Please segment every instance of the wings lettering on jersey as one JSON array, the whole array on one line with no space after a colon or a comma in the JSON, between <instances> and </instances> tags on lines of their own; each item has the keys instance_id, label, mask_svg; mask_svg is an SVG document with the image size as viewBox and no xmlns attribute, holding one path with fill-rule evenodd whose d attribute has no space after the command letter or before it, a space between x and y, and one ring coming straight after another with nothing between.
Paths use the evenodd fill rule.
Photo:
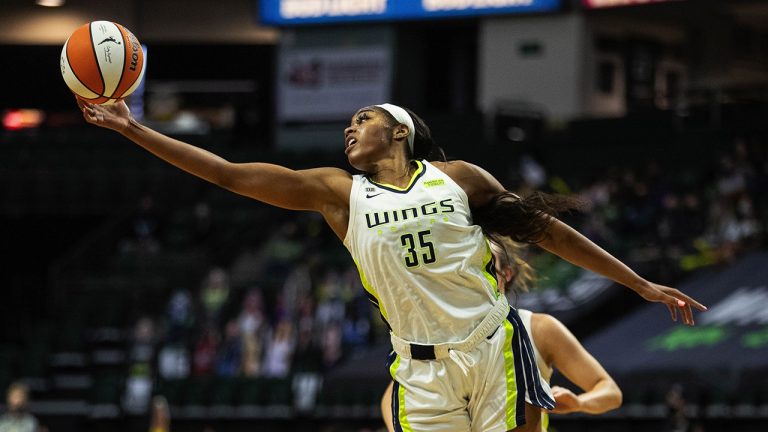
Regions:
<instances>
[{"instance_id":1,"label":"wings lettering on jersey","mask_svg":"<svg viewBox=\"0 0 768 432\"><path fill-rule=\"evenodd\" d=\"M452 198L448 198L437 202L430 202L417 207L412 207L401 209L381 211L372 213L365 214L367 224L368 228L374 228L383 225L387 225L391 223L413 220L437 214L453 213L455 209Z\"/></svg>"}]
</instances>

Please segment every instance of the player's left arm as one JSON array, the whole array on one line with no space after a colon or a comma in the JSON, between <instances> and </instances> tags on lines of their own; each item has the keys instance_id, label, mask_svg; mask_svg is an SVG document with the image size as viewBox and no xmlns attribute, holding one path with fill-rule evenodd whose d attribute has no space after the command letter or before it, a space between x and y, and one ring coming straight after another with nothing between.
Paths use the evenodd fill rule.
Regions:
<instances>
[{"instance_id":1,"label":"player's left arm","mask_svg":"<svg viewBox=\"0 0 768 432\"><path fill-rule=\"evenodd\" d=\"M542 241L537 244L548 251L574 264L602 275L631 289L637 293L647 301L663 303L667 305L673 321L677 321L677 310L680 309L684 324L694 325L692 306L701 311L708 310L705 306L677 289L651 282L641 277L622 262L565 223L555 219L549 226Z\"/></svg>"},{"instance_id":2,"label":"player's left arm","mask_svg":"<svg viewBox=\"0 0 768 432\"><path fill-rule=\"evenodd\" d=\"M550 315L542 314L534 314L532 319L533 337L537 347L545 362L554 366L570 381L584 391L578 395L565 388L556 386L552 388L556 403L555 409L551 412L562 414L573 412L580 412L592 414L600 414L618 408L622 402L622 393L618 386L598 361L584 348L570 331L559 321Z\"/></svg>"},{"instance_id":3,"label":"player's left arm","mask_svg":"<svg viewBox=\"0 0 768 432\"><path fill-rule=\"evenodd\" d=\"M673 320L677 321L677 310L680 309L684 324L694 325L692 307L704 311L706 307L677 289L653 283L641 277L619 260L575 230L556 218L541 213L540 217L552 218L542 238L537 244L544 249L576 265L600 274L633 290L646 300L666 304ZM478 166L462 161L453 161L437 165L462 187L467 194L472 208L480 208L487 205L497 196L505 191L501 183L485 170Z\"/></svg>"}]
</instances>

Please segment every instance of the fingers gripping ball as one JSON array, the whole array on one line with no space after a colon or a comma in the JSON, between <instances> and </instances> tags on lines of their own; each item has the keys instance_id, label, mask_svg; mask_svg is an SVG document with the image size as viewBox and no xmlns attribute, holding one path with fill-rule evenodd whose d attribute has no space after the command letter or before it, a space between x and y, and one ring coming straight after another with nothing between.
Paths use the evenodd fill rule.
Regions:
<instances>
[{"instance_id":1,"label":"fingers gripping ball","mask_svg":"<svg viewBox=\"0 0 768 432\"><path fill-rule=\"evenodd\" d=\"M88 102L95 104L110 104L128 96L138 87L143 77L146 65L142 48L138 40L131 32L121 25L110 21L94 21L77 28L64 44L60 58L61 72L65 82L72 92Z\"/></svg>"}]
</instances>

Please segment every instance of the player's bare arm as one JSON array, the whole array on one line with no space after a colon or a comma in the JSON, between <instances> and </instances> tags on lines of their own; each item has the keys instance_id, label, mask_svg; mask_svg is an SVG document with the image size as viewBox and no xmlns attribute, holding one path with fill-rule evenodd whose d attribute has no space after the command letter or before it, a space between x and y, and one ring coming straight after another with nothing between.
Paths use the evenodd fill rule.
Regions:
<instances>
[{"instance_id":1,"label":"player's bare arm","mask_svg":"<svg viewBox=\"0 0 768 432\"><path fill-rule=\"evenodd\" d=\"M541 355L546 363L554 366L570 381L585 392L577 395L567 389L560 387L553 387L553 394L556 400L556 406L553 412L563 414L573 412L582 412L592 414L600 414L619 407L622 401L622 392L611 377L594 357L580 344L576 338L560 321L549 315L534 313L531 319L532 334Z\"/></svg>"},{"instance_id":2,"label":"player's bare arm","mask_svg":"<svg viewBox=\"0 0 768 432\"><path fill-rule=\"evenodd\" d=\"M277 165L265 163L233 163L208 151L161 134L141 124L132 118L126 105L122 102L111 105L95 105L77 100L86 120L90 123L116 131L167 162L198 177L236 193L282 208L294 210L307 210L320 212L338 236L343 239L348 220L349 194L352 182L350 174L343 170L334 168L319 168L304 170L294 170Z\"/></svg>"},{"instance_id":3,"label":"player's bare arm","mask_svg":"<svg viewBox=\"0 0 768 432\"><path fill-rule=\"evenodd\" d=\"M645 280L616 258L590 240L559 220L554 219L548 227L542 240L536 244L544 249L576 265L600 274L633 290L646 300L666 304L673 320L677 320L677 311L680 310L684 324L694 325L692 307L702 311L706 310L705 306L676 289L653 283ZM475 165L460 161L454 161L436 165L464 189L473 208L481 207L490 202L493 197L504 190L503 186L487 171Z\"/></svg>"},{"instance_id":4,"label":"player's bare arm","mask_svg":"<svg viewBox=\"0 0 768 432\"><path fill-rule=\"evenodd\" d=\"M676 289L651 282L641 277L619 260L575 230L562 222L555 220L550 226L545 237L538 245L548 251L553 253L574 264L600 274L633 290L648 301L663 303L667 305L673 320L677 321L677 310L680 310L684 323L688 325L694 325L692 306L701 311L705 311L707 307Z\"/></svg>"}]
</instances>

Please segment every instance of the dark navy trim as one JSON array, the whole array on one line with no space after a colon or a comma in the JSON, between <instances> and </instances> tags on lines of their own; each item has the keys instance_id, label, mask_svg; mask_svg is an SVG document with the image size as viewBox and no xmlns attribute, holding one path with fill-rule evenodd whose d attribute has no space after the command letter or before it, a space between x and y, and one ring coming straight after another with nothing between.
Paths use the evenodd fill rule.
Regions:
<instances>
[{"instance_id":1,"label":"dark navy trim","mask_svg":"<svg viewBox=\"0 0 768 432\"><path fill-rule=\"evenodd\" d=\"M523 371L527 389L527 393L533 405L546 409L553 409L555 405L555 401L545 392L539 378L539 373L537 364L531 341L523 323L515 309L511 308L507 318L516 328L516 336L519 331L519 337L513 337L513 349L516 344L522 356L521 361L524 366ZM517 352L514 357L517 359ZM517 339L517 345L514 339Z\"/></svg>"},{"instance_id":2,"label":"dark navy trim","mask_svg":"<svg viewBox=\"0 0 768 432\"><path fill-rule=\"evenodd\" d=\"M512 317L512 311L509 312L507 319L513 327L513 336L511 342L511 348L513 355L516 387L517 393L515 414L517 427L524 425L526 423L525 410L525 396L526 392L525 377L523 370L522 359L520 345L520 335L518 323Z\"/></svg>"},{"instance_id":3,"label":"dark navy trim","mask_svg":"<svg viewBox=\"0 0 768 432\"><path fill-rule=\"evenodd\" d=\"M396 381L393 382L392 401L392 412L393 422L394 428L396 432L403 432L402 426L401 426L399 418L399 392L400 384Z\"/></svg>"},{"instance_id":4,"label":"dark navy trim","mask_svg":"<svg viewBox=\"0 0 768 432\"><path fill-rule=\"evenodd\" d=\"M490 274L495 280L499 280L498 279L495 267L495 258L492 254L492 256L485 268L486 272Z\"/></svg>"},{"instance_id":5,"label":"dark navy trim","mask_svg":"<svg viewBox=\"0 0 768 432\"><path fill-rule=\"evenodd\" d=\"M368 299L372 304L378 308L379 308L379 302L377 298L369 292L366 290L364 290L364 292Z\"/></svg>"},{"instance_id":6,"label":"dark navy trim","mask_svg":"<svg viewBox=\"0 0 768 432\"><path fill-rule=\"evenodd\" d=\"M385 361L385 365L387 369L387 373L389 374L389 369L396 359L397 355L395 351L393 349L387 356Z\"/></svg>"},{"instance_id":7,"label":"dark navy trim","mask_svg":"<svg viewBox=\"0 0 768 432\"><path fill-rule=\"evenodd\" d=\"M378 301L375 296L374 296L366 290L364 290L364 292L367 297L369 301L379 312L379 314L382 320L385 324L388 330L391 331L391 327L388 322L384 317L382 313L381 314L381 309Z\"/></svg>"},{"instance_id":8,"label":"dark navy trim","mask_svg":"<svg viewBox=\"0 0 768 432\"><path fill-rule=\"evenodd\" d=\"M392 330L391 326L390 325L381 312L380 308L379 310L379 314L381 318L382 322L383 321L387 328L388 332L391 332Z\"/></svg>"}]
</instances>

